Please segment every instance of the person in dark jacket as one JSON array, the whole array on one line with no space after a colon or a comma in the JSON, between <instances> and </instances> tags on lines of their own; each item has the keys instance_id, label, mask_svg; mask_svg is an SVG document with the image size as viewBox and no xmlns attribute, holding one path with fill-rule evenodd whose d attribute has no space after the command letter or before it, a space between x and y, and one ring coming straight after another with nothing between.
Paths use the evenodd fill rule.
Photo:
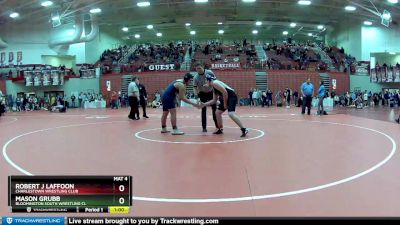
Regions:
<instances>
[{"instance_id":1,"label":"person in dark jacket","mask_svg":"<svg viewBox=\"0 0 400 225\"><path fill-rule=\"evenodd\" d=\"M149 118L146 113L147 101L147 92L145 86L141 83L138 85L140 97L140 106L142 107L143 113L143 117L145 118Z\"/></svg>"}]
</instances>

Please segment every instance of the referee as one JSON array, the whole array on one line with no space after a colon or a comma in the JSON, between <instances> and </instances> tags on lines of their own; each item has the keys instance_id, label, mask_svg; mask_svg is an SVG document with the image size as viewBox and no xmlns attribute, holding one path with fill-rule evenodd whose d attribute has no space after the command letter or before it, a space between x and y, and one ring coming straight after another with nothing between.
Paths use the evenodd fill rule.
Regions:
<instances>
[{"instance_id":1,"label":"referee","mask_svg":"<svg viewBox=\"0 0 400 225\"><path fill-rule=\"evenodd\" d=\"M307 114L310 115L312 99L314 94L314 87L312 83L310 78L308 78L301 86L301 91L303 99L302 110L302 114L305 114L305 110L307 106Z\"/></svg>"},{"instance_id":2,"label":"referee","mask_svg":"<svg viewBox=\"0 0 400 225\"><path fill-rule=\"evenodd\" d=\"M134 77L132 81L129 85L128 88L128 94L130 109L130 113L128 116L128 118L134 120L138 120L140 119L139 115L139 111L138 107L139 103L139 90L137 84L138 86L139 81L137 77Z\"/></svg>"},{"instance_id":3,"label":"referee","mask_svg":"<svg viewBox=\"0 0 400 225\"><path fill-rule=\"evenodd\" d=\"M213 99L213 88L208 85L204 85L209 83L207 81L205 76L209 76L216 77L214 73L210 70L205 69L203 64L201 63L197 63L195 68L197 73L194 78L193 82L193 86L194 94L199 98L202 103L204 103L208 102ZM207 107L203 107L201 111L202 113L201 117L202 123L203 132L207 132ZM216 117L216 108L217 110L216 104L211 104L213 119L216 128L218 129L218 125Z\"/></svg>"}]
</instances>

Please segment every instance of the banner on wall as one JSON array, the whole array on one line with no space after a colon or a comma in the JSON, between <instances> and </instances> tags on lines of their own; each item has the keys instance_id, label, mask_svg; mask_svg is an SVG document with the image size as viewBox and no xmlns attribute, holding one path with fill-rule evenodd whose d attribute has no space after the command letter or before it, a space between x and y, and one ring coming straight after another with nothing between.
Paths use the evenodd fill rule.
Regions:
<instances>
[{"instance_id":1,"label":"banner on wall","mask_svg":"<svg viewBox=\"0 0 400 225\"><path fill-rule=\"evenodd\" d=\"M370 77L371 82L378 82L376 83L385 82L400 82L400 67L384 67L380 66L382 67L377 67L373 69L371 69L370 73L371 79Z\"/></svg>"},{"instance_id":2,"label":"banner on wall","mask_svg":"<svg viewBox=\"0 0 400 225\"><path fill-rule=\"evenodd\" d=\"M211 69L240 69L240 62L237 62L233 63L219 63L211 64Z\"/></svg>"},{"instance_id":3,"label":"banner on wall","mask_svg":"<svg viewBox=\"0 0 400 225\"><path fill-rule=\"evenodd\" d=\"M60 85L60 74L58 70L55 70L51 71L51 81L52 81L51 85L56 86L56 85Z\"/></svg>"},{"instance_id":4,"label":"banner on wall","mask_svg":"<svg viewBox=\"0 0 400 225\"><path fill-rule=\"evenodd\" d=\"M336 90L337 86L337 80L336 79L332 79L332 86L333 90Z\"/></svg>"},{"instance_id":5,"label":"banner on wall","mask_svg":"<svg viewBox=\"0 0 400 225\"><path fill-rule=\"evenodd\" d=\"M13 65L14 63L13 64L14 60L14 52L9 52L9 60L8 60L10 65Z\"/></svg>"},{"instance_id":6,"label":"banner on wall","mask_svg":"<svg viewBox=\"0 0 400 225\"><path fill-rule=\"evenodd\" d=\"M26 71L24 72L25 84L27 86L33 86L33 72L31 71Z\"/></svg>"},{"instance_id":7,"label":"banner on wall","mask_svg":"<svg viewBox=\"0 0 400 225\"><path fill-rule=\"evenodd\" d=\"M373 69L371 69L370 74L372 83L373 82L378 82L378 78L375 68Z\"/></svg>"},{"instance_id":8,"label":"banner on wall","mask_svg":"<svg viewBox=\"0 0 400 225\"><path fill-rule=\"evenodd\" d=\"M22 51L18 51L17 54L17 64L20 64L22 61Z\"/></svg>"},{"instance_id":9,"label":"banner on wall","mask_svg":"<svg viewBox=\"0 0 400 225\"><path fill-rule=\"evenodd\" d=\"M365 75L369 74L368 66L356 66L356 74L359 75Z\"/></svg>"},{"instance_id":10,"label":"banner on wall","mask_svg":"<svg viewBox=\"0 0 400 225\"><path fill-rule=\"evenodd\" d=\"M355 74L358 75L366 75L370 74L370 62L368 61L359 61L355 67Z\"/></svg>"},{"instance_id":11,"label":"banner on wall","mask_svg":"<svg viewBox=\"0 0 400 225\"><path fill-rule=\"evenodd\" d=\"M14 52L9 52L9 60L8 60L10 63L14 61Z\"/></svg>"},{"instance_id":12,"label":"banner on wall","mask_svg":"<svg viewBox=\"0 0 400 225\"><path fill-rule=\"evenodd\" d=\"M149 65L148 68L150 71L162 71L175 70L175 65L173 64L165 64L163 65Z\"/></svg>"},{"instance_id":13,"label":"banner on wall","mask_svg":"<svg viewBox=\"0 0 400 225\"><path fill-rule=\"evenodd\" d=\"M46 71L45 73L44 71L43 78L43 86L48 86L52 83L50 83L50 79L51 75L50 72Z\"/></svg>"},{"instance_id":14,"label":"banner on wall","mask_svg":"<svg viewBox=\"0 0 400 225\"><path fill-rule=\"evenodd\" d=\"M111 81L106 81L107 91L111 91Z\"/></svg>"},{"instance_id":15,"label":"banner on wall","mask_svg":"<svg viewBox=\"0 0 400 225\"><path fill-rule=\"evenodd\" d=\"M6 56L6 52L1 52L0 57L0 64L4 64L5 62Z\"/></svg>"},{"instance_id":16,"label":"banner on wall","mask_svg":"<svg viewBox=\"0 0 400 225\"><path fill-rule=\"evenodd\" d=\"M34 87L35 86L41 86L42 84L42 75L41 71L34 71L33 80Z\"/></svg>"}]
</instances>

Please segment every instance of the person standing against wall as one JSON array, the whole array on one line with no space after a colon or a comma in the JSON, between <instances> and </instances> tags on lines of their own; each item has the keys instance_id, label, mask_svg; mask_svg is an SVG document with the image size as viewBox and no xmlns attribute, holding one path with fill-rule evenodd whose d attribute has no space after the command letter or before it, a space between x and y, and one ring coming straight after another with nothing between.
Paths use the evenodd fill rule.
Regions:
<instances>
[{"instance_id":1,"label":"person standing against wall","mask_svg":"<svg viewBox=\"0 0 400 225\"><path fill-rule=\"evenodd\" d=\"M325 87L323 82L321 79L320 84L320 86L318 92L318 115L324 115L324 112L323 101L325 97Z\"/></svg>"},{"instance_id":2,"label":"person standing against wall","mask_svg":"<svg viewBox=\"0 0 400 225\"><path fill-rule=\"evenodd\" d=\"M254 106L253 93L253 89L251 88L248 94L249 96L249 102L250 108L253 104Z\"/></svg>"},{"instance_id":3,"label":"person standing against wall","mask_svg":"<svg viewBox=\"0 0 400 225\"><path fill-rule=\"evenodd\" d=\"M286 95L286 108L290 108L291 98L292 97L291 94L291 90L288 86L285 91Z\"/></svg>"},{"instance_id":4,"label":"person standing against wall","mask_svg":"<svg viewBox=\"0 0 400 225\"><path fill-rule=\"evenodd\" d=\"M74 94L71 95L72 108L75 108L76 107L75 102L76 98Z\"/></svg>"},{"instance_id":5,"label":"person standing against wall","mask_svg":"<svg viewBox=\"0 0 400 225\"><path fill-rule=\"evenodd\" d=\"M3 97L3 94L1 90L0 91L0 118L5 111L5 97Z\"/></svg>"},{"instance_id":6,"label":"person standing against wall","mask_svg":"<svg viewBox=\"0 0 400 225\"><path fill-rule=\"evenodd\" d=\"M301 91L303 99L302 102L302 114L305 114L305 108L307 107L308 109L307 114L310 115L311 111L311 104L314 93L314 87L312 83L310 78L308 78L306 82L304 82L301 86Z\"/></svg>"}]
</instances>

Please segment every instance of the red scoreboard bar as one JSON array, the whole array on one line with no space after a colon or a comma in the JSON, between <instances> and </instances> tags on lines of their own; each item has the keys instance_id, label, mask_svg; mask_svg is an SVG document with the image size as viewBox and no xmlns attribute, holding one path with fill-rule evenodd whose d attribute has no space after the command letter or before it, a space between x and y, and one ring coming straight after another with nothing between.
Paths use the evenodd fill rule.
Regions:
<instances>
[{"instance_id":1,"label":"red scoreboard bar","mask_svg":"<svg viewBox=\"0 0 400 225\"><path fill-rule=\"evenodd\" d=\"M112 212L127 213L132 205L132 176L8 176L9 193L8 198L8 204L13 212L52 213L50 212L61 213L66 212L105 213Z\"/></svg>"}]
</instances>

